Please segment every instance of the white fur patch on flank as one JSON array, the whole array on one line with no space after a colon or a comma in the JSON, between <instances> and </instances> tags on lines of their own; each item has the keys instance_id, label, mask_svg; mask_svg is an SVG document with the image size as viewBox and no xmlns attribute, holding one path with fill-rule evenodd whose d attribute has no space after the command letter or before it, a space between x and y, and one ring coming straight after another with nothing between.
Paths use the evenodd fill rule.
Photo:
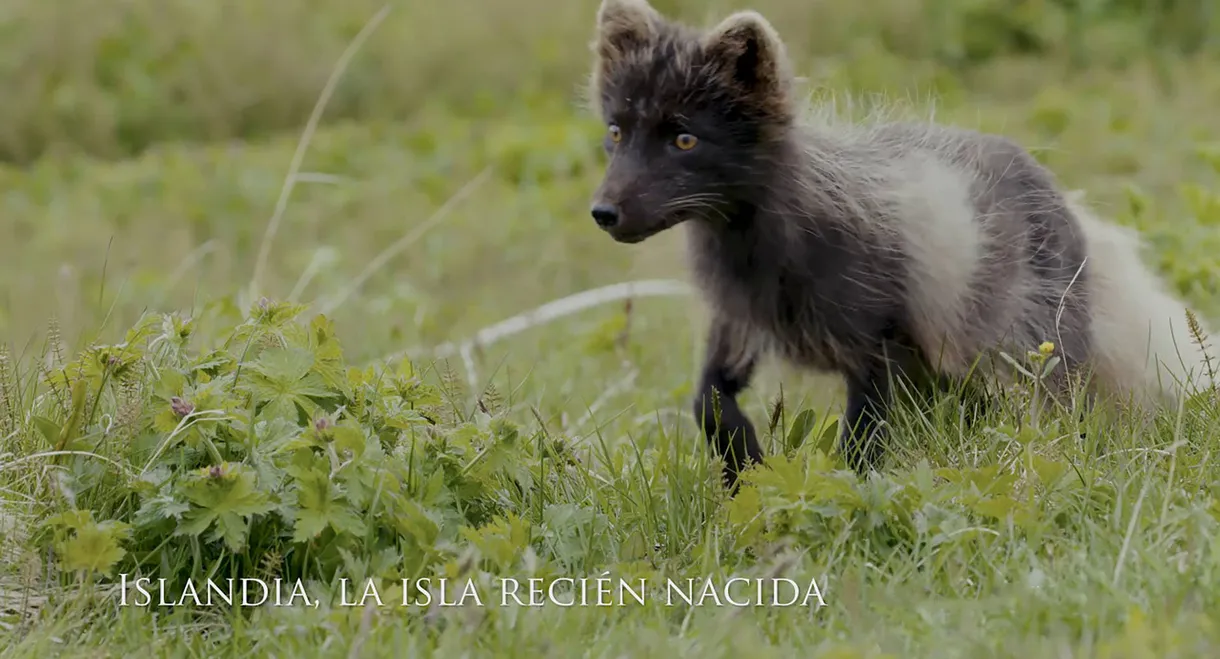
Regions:
<instances>
[{"instance_id":1,"label":"white fur patch on flank","mask_svg":"<svg viewBox=\"0 0 1220 659\"><path fill-rule=\"evenodd\" d=\"M1172 295L1141 260L1139 235L1132 229L1105 222L1093 214L1078 196L1068 203L1082 226L1088 254L1087 279L1092 310L1091 331L1095 360L1093 377L1099 387L1109 392L1134 398L1145 405L1156 400L1175 400L1209 383L1203 348L1194 341L1187 324L1186 306Z\"/></svg>"},{"instance_id":2,"label":"white fur patch on flank","mask_svg":"<svg viewBox=\"0 0 1220 659\"><path fill-rule=\"evenodd\" d=\"M896 217L896 226L909 257L909 306L915 339L933 364L948 372L964 373L974 359L973 348L968 341L968 326L975 321L966 317L972 293L971 284L981 257L981 238L970 191L970 180L966 175L933 158L913 154L898 165L894 190L886 195L892 196Z\"/></svg>"}]
</instances>

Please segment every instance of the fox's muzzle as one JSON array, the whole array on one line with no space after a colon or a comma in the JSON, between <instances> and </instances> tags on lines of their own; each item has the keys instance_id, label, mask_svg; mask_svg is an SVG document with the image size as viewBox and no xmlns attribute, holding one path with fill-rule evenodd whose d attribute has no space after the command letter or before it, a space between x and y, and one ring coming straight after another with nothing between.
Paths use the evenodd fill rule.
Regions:
<instances>
[{"instance_id":1,"label":"fox's muzzle","mask_svg":"<svg viewBox=\"0 0 1220 659\"><path fill-rule=\"evenodd\" d=\"M590 213L597 225L615 240L622 243L637 243L666 228L667 223L653 212L649 187L653 183L643 174L646 170L636 166L634 162L620 156L611 163L600 186L593 197Z\"/></svg>"},{"instance_id":2,"label":"fox's muzzle","mask_svg":"<svg viewBox=\"0 0 1220 659\"><path fill-rule=\"evenodd\" d=\"M641 216L636 213L626 213L617 205L604 202L595 202L591 208L591 214L595 222L615 240L622 243L637 243L657 232L662 227L649 223L640 221Z\"/></svg>"}]
</instances>

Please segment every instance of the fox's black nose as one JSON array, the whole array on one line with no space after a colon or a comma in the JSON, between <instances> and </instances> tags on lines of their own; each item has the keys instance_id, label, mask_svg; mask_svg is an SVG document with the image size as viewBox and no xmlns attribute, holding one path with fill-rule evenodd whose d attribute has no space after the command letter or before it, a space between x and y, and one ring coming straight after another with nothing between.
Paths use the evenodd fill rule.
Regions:
<instances>
[{"instance_id":1,"label":"fox's black nose","mask_svg":"<svg viewBox=\"0 0 1220 659\"><path fill-rule=\"evenodd\" d=\"M619 220L618 210L611 204L594 204L591 210L591 213L595 221L601 228L606 229L610 228L616 225Z\"/></svg>"}]
</instances>

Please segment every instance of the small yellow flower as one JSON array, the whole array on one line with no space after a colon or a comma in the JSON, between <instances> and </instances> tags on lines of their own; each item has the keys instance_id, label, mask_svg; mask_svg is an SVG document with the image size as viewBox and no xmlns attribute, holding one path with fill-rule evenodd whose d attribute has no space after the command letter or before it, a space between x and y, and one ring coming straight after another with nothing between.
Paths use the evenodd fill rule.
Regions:
<instances>
[{"instance_id":1,"label":"small yellow flower","mask_svg":"<svg viewBox=\"0 0 1220 659\"><path fill-rule=\"evenodd\" d=\"M1055 346L1052 342L1047 341L1042 343L1039 347L1039 351L1042 355L1046 356L1050 356L1054 352Z\"/></svg>"}]
</instances>

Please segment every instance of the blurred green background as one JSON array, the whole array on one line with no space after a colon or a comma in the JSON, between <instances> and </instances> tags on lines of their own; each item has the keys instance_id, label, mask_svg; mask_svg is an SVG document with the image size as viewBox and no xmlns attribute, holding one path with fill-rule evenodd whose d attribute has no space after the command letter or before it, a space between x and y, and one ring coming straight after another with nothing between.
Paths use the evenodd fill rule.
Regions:
<instances>
[{"instance_id":1,"label":"blurred green background","mask_svg":"<svg viewBox=\"0 0 1220 659\"><path fill-rule=\"evenodd\" d=\"M8 0L0 11L0 41L5 49L0 71L5 97L0 113L0 160L25 164L50 151L79 151L107 158L130 156L161 142L251 139L301 127L335 59L383 2L379 0L320 1L176 0ZM1066 56L1078 67L1126 67L1145 58L1150 49L1189 54L1214 50L1219 45L1217 12L1209 0L869 0L854 2L759 0L751 4L781 26L803 63L858 58L861 52L880 50L907 61L906 67L940 66L949 77L1009 55ZM395 0L393 16L363 50L328 109L330 120L403 120L433 103L484 116L496 116L508 99L523 92L567 94L584 72L594 1L466 0L440 4L423 0ZM654 5L664 12L698 22L745 3L659 0Z\"/></svg>"}]
</instances>

